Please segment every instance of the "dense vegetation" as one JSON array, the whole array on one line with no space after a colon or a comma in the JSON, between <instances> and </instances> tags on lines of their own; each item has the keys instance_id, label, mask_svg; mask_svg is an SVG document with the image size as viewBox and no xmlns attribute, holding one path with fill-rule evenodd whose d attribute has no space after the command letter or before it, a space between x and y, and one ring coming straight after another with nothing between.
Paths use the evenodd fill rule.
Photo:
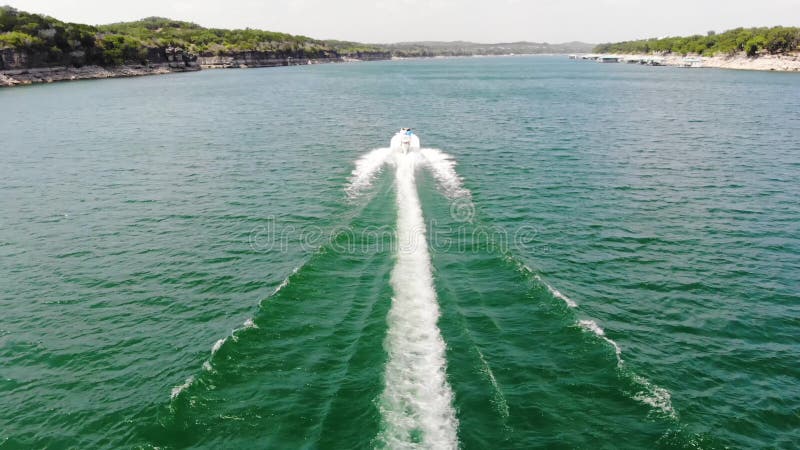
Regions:
<instances>
[{"instance_id":1,"label":"dense vegetation","mask_svg":"<svg viewBox=\"0 0 800 450\"><path fill-rule=\"evenodd\" d=\"M315 58L329 56L345 56L383 58L392 55L406 57L449 56L581 52L590 51L590 45L581 43L555 44L521 42L502 44L479 44L468 42L421 42L381 45L342 41L319 41L304 36L250 29L239 30L209 29L193 23L153 17L133 22L94 26L63 22L50 17L24 12L7 6L0 8L0 49L7 48L26 51L35 57L31 65L86 64L119 65L132 62L145 62L155 49L177 47L192 53L207 56L249 51L259 51L276 55Z\"/></svg>"},{"instance_id":2,"label":"dense vegetation","mask_svg":"<svg viewBox=\"0 0 800 450\"><path fill-rule=\"evenodd\" d=\"M110 65L119 65L128 62L144 62L151 48L179 47L193 53L206 54L219 54L243 51L256 51L273 52L280 55L299 55L312 58L321 56L333 50L326 43L306 37L252 29L237 30L207 29L192 23L153 17L134 22L95 26L63 22L50 17L24 12L5 6L0 8L0 49L7 48L27 51L36 55L41 63L70 63L70 55L84 63Z\"/></svg>"},{"instance_id":3,"label":"dense vegetation","mask_svg":"<svg viewBox=\"0 0 800 450\"><path fill-rule=\"evenodd\" d=\"M416 42L382 45L373 45L342 41L321 41L302 36L253 29L233 30L206 28L193 23L155 17L147 18L139 21L98 26L62 22L50 17L24 12L5 6L0 8L0 50L8 48L25 51L34 56L31 65L85 64L118 65L131 62L145 62L154 49L178 47L192 53L203 55L218 55L249 51L270 53L278 57L289 56L313 58L342 55L361 56L365 54L412 57L552 53L579 53L589 51L589 45L577 42L562 44L520 42L501 44L480 44L468 42ZM745 53L750 56L800 51L800 28L790 27L739 28L721 33L708 32L706 36L672 37L602 44L593 48L596 53L666 53L707 55Z\"/></svg>"},{"instance_id":4,"label":"dense vegetation","mask_svg":"<svg viewBox=\"0 0 800 450\"><path fill-rule=\"evenodd\" d=\"M326 40L325 44L331 47L338 53L345 55L354 55L360 53L383 52L387 52L386 48L381 46L348 41L332 40Z\"/></svg>"},{"instance_id":5,"label":"dense vegetation","mask_svg":"<svg viewBox=\"0 0 800 450\"><path fill-rule=\"evenodd\" d=\"M8 6L0 7L0 49L5 48L23 49L40 52L46 52L46 58L50 60L60 60L64 55L76 50L89 51L98 48L103 44L97 42L97 29L87 25L65 23L49 17L18 11ZM97 54L97 59L102 62L102 57L98 51Z\"/></svg>"},{"instance_id":6,"label":"dense vegetation","mask_svg":"<svg viewBox=\"0 0 800 450\"><path fill-rule=\"evenodd\" d=\"M710 30L705 36L697 35L686 37L670 37L659 39L650 39L602 44L595 47L594 52L599 53L673 53L686 55L690 53L709 56L718 54L731 55L742 52L750 56L755 56L766 53L773 54L778 54L796 51L800 50L800 28L792 27L774 27L770 28L738 28L718 34Z\"/></svg>"},{"instance_id":7,"label":"dense vegetation","mask_svg":"<svg viewBox=\"0 0 800 450\"><path fill-rule=\"evenodd\" d=\"M102 33L111 33L134 39L143 45L154 47L175 46L183 48L193 53L205 54L210 53L219 54L242 51L286 52L302 51L309 57L315 57L330 49L325 43L303 36L298 36L282 33L251 29L228 30L224 29L208 29L192 23L156 17L151 17L139 21L99 26L98 30Z\"/></svg>"}]
</instances>

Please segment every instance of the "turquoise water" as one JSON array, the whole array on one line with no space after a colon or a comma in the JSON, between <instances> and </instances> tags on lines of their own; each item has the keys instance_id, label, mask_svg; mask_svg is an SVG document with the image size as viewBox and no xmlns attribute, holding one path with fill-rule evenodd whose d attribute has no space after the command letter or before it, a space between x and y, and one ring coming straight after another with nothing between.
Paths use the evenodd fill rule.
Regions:
<instances>
[{"instance_id":1,"label":"turquoise water","mask_svg":"<svg viewBox=\"0 0 800 450\"><path fill-rule=\"evenodd\" d=\"M785 74L574 63L558 56L384 62L224 71L0 89L0 448L520 448L796 448L800 440L800 282L800 76ZM399 126L414 126L426 151L408 158L378 152ZM422 245L403 246L403 235Z\"/></svg>"}]
</instances>

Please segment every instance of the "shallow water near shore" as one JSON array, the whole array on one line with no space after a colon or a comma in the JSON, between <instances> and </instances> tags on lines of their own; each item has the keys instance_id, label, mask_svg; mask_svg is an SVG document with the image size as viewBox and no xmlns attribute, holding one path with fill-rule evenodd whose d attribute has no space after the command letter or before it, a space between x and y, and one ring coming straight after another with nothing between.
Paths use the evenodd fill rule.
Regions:
<instances>
[{"instance_id":1,"label":"shallow water near shore","mask_svg":"<svg viewBox=\"0 0 800 450\"><path fill-rule=\"evenodd\" d=\"M0 400L0 448L630 448L794 448L800 440L800 281L800 75L571 62L560 56L418 60L217 71L0 89ZM411 161L380 150L400 126L414 126L425 149Z\"/></svg>"}]
</instances>

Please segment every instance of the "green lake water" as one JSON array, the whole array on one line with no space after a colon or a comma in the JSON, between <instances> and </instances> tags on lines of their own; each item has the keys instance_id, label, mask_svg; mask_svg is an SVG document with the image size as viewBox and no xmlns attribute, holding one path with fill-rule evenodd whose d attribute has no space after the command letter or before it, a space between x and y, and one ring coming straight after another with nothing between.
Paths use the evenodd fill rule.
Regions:
<instances>
[{"instance_id":1,"label":"green lake water","mask_svg":"<svg viewBox=\"0 0 800 450\"><path fill-rule=\"evenodd\" d=\"M568 61L564 56L419 60L220 71L0 89L0 449L337 448L798 448L800 433L800 76L794 74L684 69ZM413 126L424 147L420 154L398 155L382 149L401 126Z\"/></svg>"}]
</instances>

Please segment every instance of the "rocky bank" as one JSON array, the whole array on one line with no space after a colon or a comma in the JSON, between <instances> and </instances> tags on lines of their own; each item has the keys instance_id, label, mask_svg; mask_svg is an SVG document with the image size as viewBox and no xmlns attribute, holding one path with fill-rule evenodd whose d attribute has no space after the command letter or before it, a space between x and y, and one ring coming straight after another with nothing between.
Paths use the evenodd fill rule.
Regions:
<instances>
[{"instance_id":1,"label":"rocky bank","mask_svg":"<svg viewBox=\"0 0 800 450\"><path fill-rule=\"evenodd\" d=\"M0 87L73 80L124 77L194 71L205 69L270 67L356 61L386 60L391 58L390 52L368 52L351 54L344 56L331 52L310 57L301 52L293 53L252 51L223 54L207 54L195 55L184 52L181 48L168 47L148 49L146 61L132 62L119 66L104 67L86 64L89 56L82 52L73 52L56 63L45 63L44 58L40 55L12 49L0 49Z\"/></svg>"},{"instance_id":2,"label":"rocky bank","mask_svg":"<svg viewBox=\"0 0 800 450\"><path fill-rule=\"evenodd\" d=\"M700 62L694 67L732 69L741 70L776 71L789 72L800 72L800 54L765 55L754 57L749 57L742 53L735 55L705 57L689 55L689 59ZM687 57L679 55L668 54L659 56L662 65L670 66L683 67L687 65ZM650 58L654 56L640 54L636 55L618 55L623 60L641 60Z\"/></svg>"},{"instance_id":3,"label":"rocky bank","mask_svg":"<svg viewBox=\"0 0 800 450\"><path fill-rule=\"evenodd\" d=\"M139 63L133 62L121 66L103 67L95 65L86 65L88 55L83 52L73 52L56 63L45 64L40 55L13 49L0 49L0 87L73 80L137 76L201 70L197 60L197 56L186 53L181 48L167 47L148 49L147 60Z\"/></svg>"},{"instance_id":4,"label":"rocky bank","mask_svg":"<svg viewBox=\"0 0 800 450\"><path fill-rule=\"evenodd\" d=\"M357 61L386 60L391 58L391 54L387 52L368 52L351 54L344 56L334 52L327 52L321 55L310 57L301 52L289 54L272 52L248 51L246 52L237 52L219 55L215 54L201 54L197 59L198 65L203 69L226 68L242 68L269 67L326 63Z\"/></svg>"}]
</instances>

